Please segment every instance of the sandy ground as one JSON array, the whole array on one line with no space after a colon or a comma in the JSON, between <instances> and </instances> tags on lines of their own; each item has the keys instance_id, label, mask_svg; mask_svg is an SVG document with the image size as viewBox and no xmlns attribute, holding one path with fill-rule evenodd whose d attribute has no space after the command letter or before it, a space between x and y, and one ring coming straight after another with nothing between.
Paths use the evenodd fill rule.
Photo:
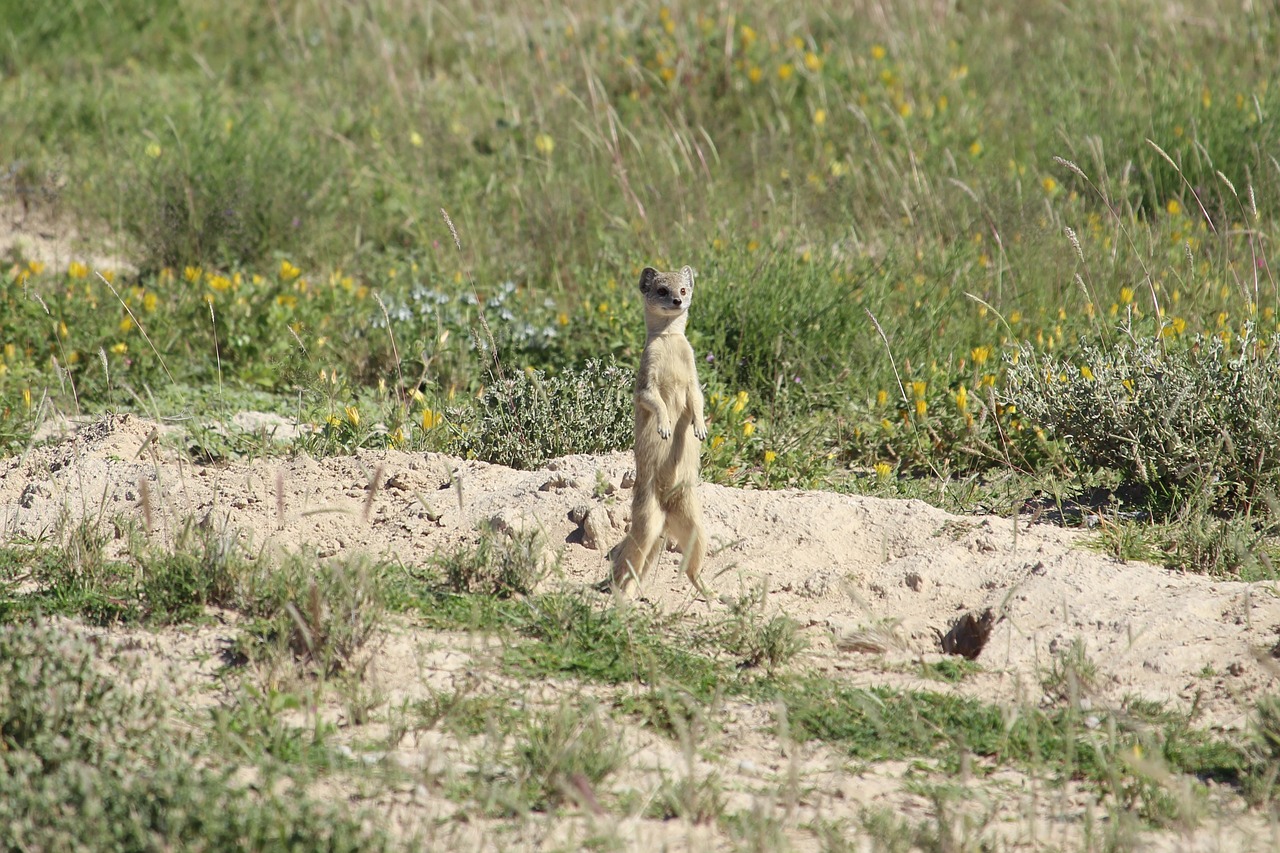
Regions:
<instances>
[{"instance_id":1,"label":"sandy ground","mask_svg":"<svg viewBox=\"0 0 1280 853\"><path fill-rule=\"evenodd\" d=\"M951 691L1015 706L1041 703L1041 677L1057 653L1079 640L1100 672L1085 699L1100 708L1114 708L1133 695L1200 712L1199 725L1239 730L1258 695L1276 689L1280 601L1274 584L1215 580L1107 558L1092 549L1087 534L1002 517L955 517L918 501L893 501L809 491L751 491L703 484L701 493L713 549L704 576L718 595L732 596L766 584L769 606L799 621L812 645L801 662L857 683ZM604 577L604 550L587 548L570 511L588 508L607 550L628 523L627 454L565 457L538 471L520 471L438 455L386 451L317 460L301 456L201 467L172 450L164 426L121 414L74 427L64 424L26 455L0 460L0 541L30 541L55 536L69 518L142 519L146 502L154 535L171 540L190 518L224 526L252 549L313 552L323 557L359 552L416 565L474 538L477 525L539 530L559 557L562 575L547 582L588 583ZM856 817L863 806L885 806L914 821L930 816L932 805L905 782L903 764L854 765L826 746L783 744L770 734L772 709L728 702L721 731L694 751L640 729L623 733L632 756L621 785L651 796L661 779L715 773L728 791L729 810L754 810L784 823L797 849L818 849L812 834L800 828L817 818ZM459 809L427 782L373 800L401 830L422 832L453 849L574 847L604 820L629 849L727 849L733 845L707 825L584 814L559 820L528 820L513 829L448 819ZM1078 848L1093 798L1070 785L1042 790L1045 782L1003 770L974 783L970 804L988 833L1017 848ZM457 687L491 651L475 638L423 631L398 620L380 645L367 677L386 709ZM219 701L211 685L218 647L235 631L230 615L225 624L158 632L109 632L150 655L193 706ZM1195 832L1151 834L1143 849L1210 850L1272 849L1272 828L1224 794L1216 815ZM963 613L988 609L1001 616L978 660L982 671L953 686L920 678L914 662L941 658L938 639ZM454 742L436 732L416 732L380 753L435 780L463 770L483 745ZM679 567L679 553L667 553L643 593L659 609L724 608L695 598ZM347 732L352 743L366 743L386 726L374 721ZM551 684L528 688L551 703L561 688Z\"/></svg>"}]
</instances>

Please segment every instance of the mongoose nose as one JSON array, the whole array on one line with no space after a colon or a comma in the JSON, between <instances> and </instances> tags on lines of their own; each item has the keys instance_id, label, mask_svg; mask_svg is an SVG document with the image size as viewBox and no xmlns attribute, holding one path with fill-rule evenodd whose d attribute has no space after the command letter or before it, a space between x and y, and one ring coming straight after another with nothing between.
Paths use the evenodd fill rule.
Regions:
<instances>
[{"instance_id":1,"label":"mongoose nose","mask_svg":"<svg viewBox=\"0 0 1280 853\"><path fill-rule=\"evenodd\" d=\"M682 302L681 298L677 297L673 297L672 302L674 306L681 306Z\"/></svg>"}]
</instances>

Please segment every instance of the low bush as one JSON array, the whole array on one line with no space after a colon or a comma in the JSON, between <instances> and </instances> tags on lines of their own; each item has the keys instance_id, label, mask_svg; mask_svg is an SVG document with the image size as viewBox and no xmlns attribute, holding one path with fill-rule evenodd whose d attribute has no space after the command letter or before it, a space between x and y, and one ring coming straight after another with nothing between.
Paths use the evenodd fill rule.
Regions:
<instances>
[{"instance_id":1,"label":"low bush","mask_svg":"<svg viewBox=\"0 0 1280 853\"><path fill-rule=\"evenodd\" d=\"M1160 338L1117 338L1109 342L1084 342L1073 360L1045 355L1024 344L1009 369L1006 395L1025 421L1066 442L1080 466L1109 469L1150 489L1155 508L1172 512L1204 498L1218 512L1262 509L1280 490L1280 423L1275 416L1280 404L1280 345L1260 339L1250 326L1240 335L1196 336L1188 347L1169 344Z\"/></svg>"}]
</instances>

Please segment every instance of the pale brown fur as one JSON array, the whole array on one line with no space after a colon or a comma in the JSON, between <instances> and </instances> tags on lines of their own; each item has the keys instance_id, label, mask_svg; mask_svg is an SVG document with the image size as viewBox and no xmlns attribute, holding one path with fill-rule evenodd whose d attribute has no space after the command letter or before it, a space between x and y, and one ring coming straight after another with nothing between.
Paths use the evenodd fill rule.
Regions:
<instances>
[{"instance_id":1,"label":"pale brown fur","mask_svg":"<svg viewBox=\"0 0 1280 853\"><path fill-rule=\"evenodd\" d=\"M633 494L631 527L627 536L613 551L612 586L622 592L633 578L641 583L660 557L669 536L682 546L687 577L702 594L708 594L698 576L707 550L698 494L701 443L706 437L703 395L698 380L693 350L684 334L694 287L694 271L687 265L678 272L660 273L648 267L642 272L639 287L644 296L647 337L637 376L635 394L635 454L636 476Z\"/></svg>"}]
</instances>

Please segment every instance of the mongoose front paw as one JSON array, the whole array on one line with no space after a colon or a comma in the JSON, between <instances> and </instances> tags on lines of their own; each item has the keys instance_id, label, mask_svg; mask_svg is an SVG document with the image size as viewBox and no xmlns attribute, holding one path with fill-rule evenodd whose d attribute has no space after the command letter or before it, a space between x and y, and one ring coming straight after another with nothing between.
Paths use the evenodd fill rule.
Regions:
<instances>
[{"instance_id":1,"label":"mongoose front paw","mask_svg":"<svg viewBox=\"0 0 1280 853\"><path fill-rule=\"evenodd\" d=\"M670 438L672 434L672 428L670 424L666 422L659 422L657 425L657 431L660 437L665 440Z\"/></svg>"},{"instance_id":2,"label":"mongoose front paw","mask_svg":"<svg viewBox=\"0 0 1280 853\"><path fill-rule=\"evenodd\" d=\"M705 424L695 424L693 427L693 431L695 436L698 441L704 441L707 436L707 429Z\"/></svg>"}]
</instances>

